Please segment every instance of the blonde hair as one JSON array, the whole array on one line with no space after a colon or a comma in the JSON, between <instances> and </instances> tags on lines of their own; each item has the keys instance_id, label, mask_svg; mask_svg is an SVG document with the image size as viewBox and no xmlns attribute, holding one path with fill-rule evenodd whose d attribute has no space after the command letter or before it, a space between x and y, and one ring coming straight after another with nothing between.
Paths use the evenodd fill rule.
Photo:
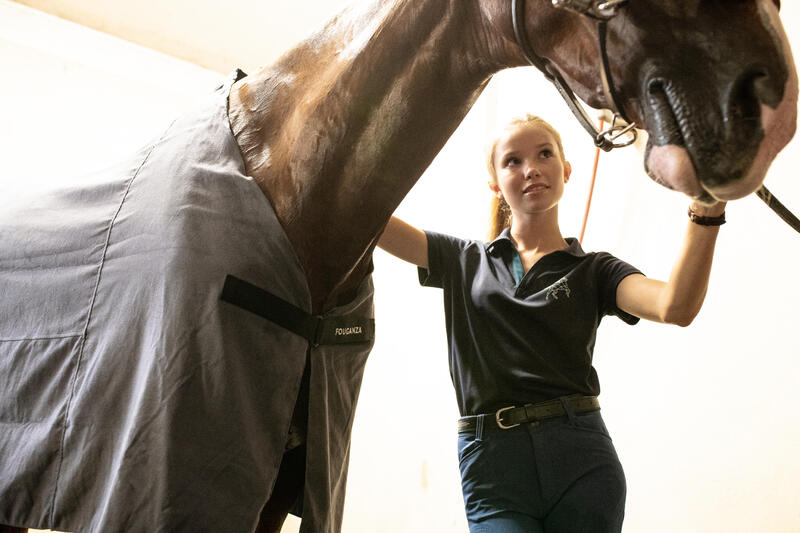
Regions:
<instances>
[{"instance_id":1,"label":"blonde hair","mask_svg":"<svg viewBox=\"0 0 800 533\"><path fill-rule=\"evenodd\" d=\"M503 134L509 130L527 127L540 127L550 134L556 142L558 153L562 163L566 163L561 137L557 130L550 124L542 118L528 113L522 116L512 119L503 127L502 132L494 137L487 147L486 154L487 168L492 182L497 183L497 176L495 164L495 158L497 145ZM507 227L511 225L512 212L505 200L494 195L491 201L488 240L494 240Z\"/></svg>"}]
</instances>

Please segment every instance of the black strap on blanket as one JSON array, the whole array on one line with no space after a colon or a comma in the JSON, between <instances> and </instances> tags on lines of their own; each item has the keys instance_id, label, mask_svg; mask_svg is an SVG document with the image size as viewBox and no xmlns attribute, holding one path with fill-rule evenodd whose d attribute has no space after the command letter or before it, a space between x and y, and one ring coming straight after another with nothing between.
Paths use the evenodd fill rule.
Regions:
<instances>
[{"instance_id":1,"label":"black strap on blanket","mask_svg":"<svg viewBox=\"0 0 800 533\"><path fill-rule=\"evenodd\" d=\"M220 299L260 316L308 340L313 346L326 345L359 343L371 341L374 337L374 319L353 315L329 316L313 315L273 294L257 286L229 274L225 281Z\"/></svg>"}]
</instances>

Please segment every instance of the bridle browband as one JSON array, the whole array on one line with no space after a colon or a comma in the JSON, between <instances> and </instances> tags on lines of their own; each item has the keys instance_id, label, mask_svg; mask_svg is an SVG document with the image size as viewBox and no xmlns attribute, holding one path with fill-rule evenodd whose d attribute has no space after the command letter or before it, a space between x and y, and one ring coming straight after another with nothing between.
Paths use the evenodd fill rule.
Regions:
<instances>
[{"instance_id":1,"label":"bridle browband","mask_svg":"<svg viewBox=\"0 0 800 533\"><path fill-rule=\"evenodd\" d=\"M621 101L612 81L606 45L606 37L607 23L628 0L551 0L554 7L567 9L596 20L602 67L601 72L602 87L608 104L614 107L614 117L609 128L603 131L598 130L561 75L551 62L535 53L527 38L525 30L525 0L511 0L513 32L518 45L530 64L538 68L548 80L552 82L578 121L592 137L595 145L605 151L627 146L635 142L637 135L635 124L626 119ZM775 197L763 184L756 193L777 215L796 231L800 233L800 220ZM621 142L615 142L618 138L630 134ZM617 125L618 119L622 119L625 123Z\"/></svg>"},{"instance_id":2,"label":"bridle browband","mask_svg":"<svg viewBox=\"0 0 800 533\"><path fill-rule=\"evenodd\" d=\"M615 15L618 7L624 4L628 0L552 0L554 6L575 11L580 14L597 20L598 38L602 61L601 80L607 103L615 108L611 127L604 131L599 131L561 75L551 62L535 53L525 33L525 0L512 0L512 21L515 38L527 60L541 71L548 80L552 82L578 121L593 138L596 146L606 151L632 144L636 139L635 124L631 123L625 118L623 108L612 81L606 45L606 22ZM631 133L623 142L615 143L616 139ZM626 121L626 125L617 125L618 118Z\"/></svg>"}]
</instances>

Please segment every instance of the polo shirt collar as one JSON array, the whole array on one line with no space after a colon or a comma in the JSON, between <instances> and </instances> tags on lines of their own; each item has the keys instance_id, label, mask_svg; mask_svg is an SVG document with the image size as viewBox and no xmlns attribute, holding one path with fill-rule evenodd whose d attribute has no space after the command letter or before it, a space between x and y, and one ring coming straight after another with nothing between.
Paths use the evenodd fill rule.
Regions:
<instances>
[{"instance_id":1,"label":"polo shirt collar","mask_svg":"<svg viewBox=\"0 0 800 533\"><path fill-rule=\"evenodd\" d=\"M510 236L510 227L506 227L495 239L486 245L487 252L491 254L496 252L500 253L501 252L509 247L513 248L514 246ZM559 250L575 257L584 257L586 254L582 248L578 239L571 237L567 237L566 240L569 246L565 249Z\"/></svg>"}]
</instances>

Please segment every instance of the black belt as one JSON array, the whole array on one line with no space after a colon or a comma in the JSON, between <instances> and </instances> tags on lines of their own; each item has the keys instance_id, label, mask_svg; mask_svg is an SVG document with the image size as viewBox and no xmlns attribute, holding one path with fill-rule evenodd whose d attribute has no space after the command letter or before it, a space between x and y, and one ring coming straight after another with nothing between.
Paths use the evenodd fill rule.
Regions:
<instances>
[{"instance_id":1,"label":"black belt","mask_svg":"<svg viewBox=\"0 0 800 533\"><path fill-rule=\"evenodd\" d=\"M484 429L508 429L524 424L546 419L565 416L569 413L563 404L567 403L574 414L596 411L600 409L600 405L596 396L580 396L576 395L548 401L533 404L529 404L519 407L513 406L502 408L492 414L477 415L462 417L458 422L458 429L459 433L475 432L481 418L484 422Z\"/></svg>"},{"instance_id":2,"label":"black belt","mask_svg":"<svg viewBox=\"0 0 800 533\"><path fill-rule=\"evenodd\" d=\"M337 344L346 344L368 342L374 338L374 319L355 315L341 315L327 316L313 315L278 297L259 287L228 274L226 278L220 299L258 315L308 340L313 346Z\"/></svg>"}]
</instances>

